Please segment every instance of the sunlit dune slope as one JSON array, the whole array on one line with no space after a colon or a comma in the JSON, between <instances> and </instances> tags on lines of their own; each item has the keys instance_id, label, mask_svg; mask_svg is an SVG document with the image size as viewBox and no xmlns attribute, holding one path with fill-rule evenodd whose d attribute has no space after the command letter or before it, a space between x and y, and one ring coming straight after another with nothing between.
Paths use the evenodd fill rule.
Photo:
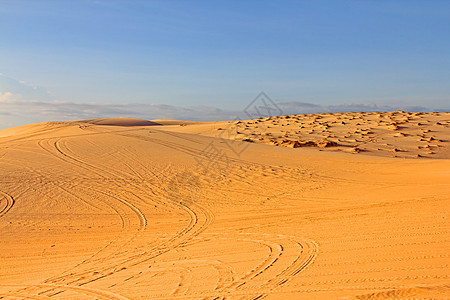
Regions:
<instances>
[{"instance_id":1,"label":"sunlit dune slope","mask_svg":"<svg viewBox=\"0 0 450 300\"><path fill-rule=\"evenodd\" d=\"M450 161L448 157L448 114L415 116L392 131L374 123L377 116L361 115L354 125L348 115L300 116L278 117L260 121L248 120L238 124L225 122L211 123L175 123L149 126L147 122L163 124L157 120L149 121L122 119L94 121L48 122L0 131L0 297L7 299L373 299L450 299L449 265L450 231L448 219L450 187ZM303 142L322 140L329 132L340 139L339 145L330 147L313 146L289 147L277 142L286 139ZM341 136L364 125L374 131L373 138L355 137L368 142L352 142ZM402 159L385 150L376 150L384 142L406 150L398 153L415 159ZM427 142L407 140L423 128L417 122L428 124L421 138L434 140ZM414 146L416 142L430 147L435 154L426 154ZM292 131L295 126L306 126L283 138L285 127ZM355 146L366 150L355 154L344 150ZM319 122L327 122L329 127L319 134ZM338 116L350 126L341 128L336 122ZM253 128L251 133L241 137L244 128ZM314 134L304 133L302 129L314 130ZM405 136L391 137L401 131ZM265 137L269 132L275 141Z\"/></svg>"},{"instance_id":2,"label":"sunlit dune slope","mask_svg":"<svg viewBox=\"0 0 450 300\"><path fill-rule=\"evenodd\" d=\"M410 158L450 158L450 113L414 113L399 111L393 112L357 113L335 113L292 115L270 117L253 120L245 120L225 122L205 123L175 130L182 132L206 135L227 139L295 148L314 148L324 151L339 151L389 157Z\"/></svg>"}]
</instances>

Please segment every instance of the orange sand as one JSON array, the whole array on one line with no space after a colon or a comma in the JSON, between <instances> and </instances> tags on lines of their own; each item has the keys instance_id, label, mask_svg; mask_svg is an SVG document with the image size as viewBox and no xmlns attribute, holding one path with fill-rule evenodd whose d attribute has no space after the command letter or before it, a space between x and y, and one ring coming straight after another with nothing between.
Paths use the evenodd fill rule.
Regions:
<instances>
[{"instance_id":1,"label":"orange sand","mask_svg":"<svg viewBox=\"0 0 450 300\"><path fill-rule=\"evenodd\" d=\"M0 131L0 298L11 299L318 299L450 298L449 275L450 224L448 220L450 187L450 114L414 114L398 113L301 115L237 122L187 122L168 120L105 119L34 124ZM326 147L325 141L336 142Z\"/></svg>"}]
</instances>

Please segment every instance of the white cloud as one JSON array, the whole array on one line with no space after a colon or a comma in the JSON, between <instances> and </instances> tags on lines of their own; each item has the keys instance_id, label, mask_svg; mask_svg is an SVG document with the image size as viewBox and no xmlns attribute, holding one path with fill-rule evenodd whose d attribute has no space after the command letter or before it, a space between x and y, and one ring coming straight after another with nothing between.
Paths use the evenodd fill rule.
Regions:
<instances>
[{"instance_id":1,"label":"white cloud","mask_svg":"<svg viewBox=\"0 0 450 300\"><path fill-rule=\"evenodd\" d=\"M0 90L0 103L6 103L10 101L12 101L13 97L13 94L10 92L6 92L2 93Z\"/></svg>"},{"instance_id":2,"label":"white cloud","mask_svg":"<svg viewBox=\"0 0 450 300\"><path fill-rule=\"evenodd\" d=\"M24 81L18 80L8 77L5 75L0 73L0 93L4 93L8 92L13 94L15 99L35 100L48 101L52 98L49 92L45 89L41 87L28 84Z\"/></svg>"}]
</instances>

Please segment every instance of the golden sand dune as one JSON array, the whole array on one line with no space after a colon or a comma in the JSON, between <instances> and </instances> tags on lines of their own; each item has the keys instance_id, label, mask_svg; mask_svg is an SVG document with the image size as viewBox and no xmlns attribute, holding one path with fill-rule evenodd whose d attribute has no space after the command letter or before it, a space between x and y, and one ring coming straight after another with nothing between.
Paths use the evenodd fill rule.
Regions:
<instances>
[{"instance_id":1,"label":"golden sand dune","mask_svg":"<svg viewBox=\"0 0 450 300\"><path fill-rule=\"evenodd\" d=\"M449 114L378 113L369 114L302 115L236 122L185 123L169 122L164 125L130 126L142 121L124 120L43 123L0 131L0 297L7 299L373 299L398 298L421 299L448 299L450 295L449 263L450 231L448 219L450 187L449 134ZM285 139L305 145L297 148L270 146L288 144ZM412 157L425 156L419 159L398 159L390 156ZM361 148L360 154L347 153L353 148ZM322 148L324 140L337 142ZM393 147L403 150L394 153Z\"/></svg>"},{"instance_id":2,"label":"golden sand dune","mask_svg":"<svg viewBox=\"0 0 450 300\"><path fill-rule=\"evenodd\" d=\"M219 137L228 139L296 148L305 147L315 147L324 148L328 151L341 151L353 153L362 153L379 156L413 158L423 157L438 158L450 158L450 113L410 113L399 111L396 112L358 113L348 113L291 115L262 118L255 120L246 120L226 122L207 123L176 131L187 132Z\"/></svg>"}]
</instances>

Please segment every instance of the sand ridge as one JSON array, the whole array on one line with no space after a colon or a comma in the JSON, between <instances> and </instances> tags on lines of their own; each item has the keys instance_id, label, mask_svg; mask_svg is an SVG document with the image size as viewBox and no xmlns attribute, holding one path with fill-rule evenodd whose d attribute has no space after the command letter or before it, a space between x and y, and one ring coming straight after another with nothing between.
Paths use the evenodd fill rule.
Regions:
<instances>
[{"instance_id":1,"label":"sand ridge","mask_svg":"<svg viewBox=\"0 0 450 300\"><path fill-rule=\"evenodd\" d=\"M448 114L414 114L398 113L383 113L381 125L376 114L303 115L237 122L179 123L145 126L122 125L114 120L101 124L90 122L49 122L9 130L0 139L0 296L9 299L292 299L449 298L448 255L450 229L448 225L450 162L447 158ZM402 153L412 158L423 149L414 148L415 144L440 145L435 155L412 159L398 159L386 150L375 150L384 142L409 150ZM365 132L366 127L378 137L364 144L345 140L349 130ZM270 141L275 137L276 142L288 139L302 142L315 141L316 145L296 148L276 146ZM240 141L242 134L224 135L227 124L235 126L239 132L252 127L251 142ZM319 147L318 143L328 134L337 135L339 146ZM357 145L365 150L355 155L344 150ZM431 141L418 141L412 134L428 130L422 138ZM281 137L301 125L300 133ZM234 145L245 146L243 152L232 149ZM337 120L354 125L340 127ZM407 123L400 123L405 114L409 119Z\"/></svg>"}]
</instances>

